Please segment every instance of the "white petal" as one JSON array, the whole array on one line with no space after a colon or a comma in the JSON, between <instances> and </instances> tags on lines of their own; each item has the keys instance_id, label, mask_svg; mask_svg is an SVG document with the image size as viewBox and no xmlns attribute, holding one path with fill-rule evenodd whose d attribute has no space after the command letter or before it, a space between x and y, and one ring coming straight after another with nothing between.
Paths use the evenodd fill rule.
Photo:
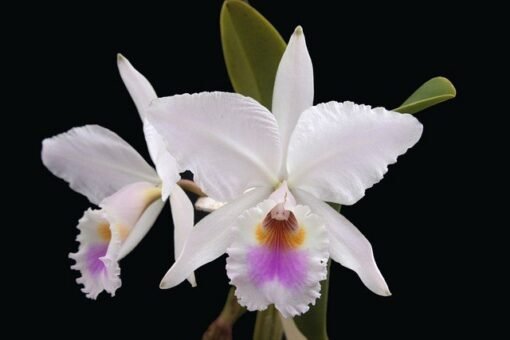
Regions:
<instances>
[{"instance_id":1,"label":"white petal","mask_svg":"<svg viewBox=\"0 0 510 340\"><path fill-rule=\"evenodd\" d=\"M327 230L329 234L329 251L331 258L346 267L351 269L357 273L363 282L370 290L379 295L386 296L391 295L387 285L376 264L371 245L361 232L344 217L328 205L310 194L300 190L292 190L298 202L310 206L313 212L320 216L325 221Z\"/></svg>"},{"instance_id":2,"label":"white petal","mask_svg":"<svg viewBox=\"0 0 510 340\"><path fill-rule=\"evenodd\" d=\"M170 197L170 202L174 227L174 253L176 260L182 251L186 241L193 228L194 222L194 212L193 205L184 191L177 185L174 188ZM187 278L193 288L197 285L194 273Z\"/></svg>"},{"instance_id":3,"label":"white petal","mask_svg":"<svg viewBox=\"0 0 510 340\"><path fill-rule=\"evenodd\" d=\"M161 195L161 189L147 182L138 182L126 186L117 192L103 200L100 205L107 214L111 224L116 226L121 235L122 242L118 257L118 261L123 258L134 249L151 228L162 210L164 202L160 199Z\"/></svg>"},{"instance_id":4,"label":"white petal","mask_svg":"<svg viewBox=\"0 0 510 340\"><path fill-rule=\"evenodd\" d=\"M283 328L286 340L305 340L307 339L300 331L292 318L285 318L280 312L279 314L281 323L282 323Z\"/></svg>"},{"instance_id":5,"label":"white petal","mask_svg":"<svg viewBox=\"0 0 510 340\"><path fill-rule=\"evenodd\" d=\"M166 200L170 194L180 177L177 164L175 159L167 150L162 137L146 119L144 119L144 132L150 155L155 165L158 174L162 182L162 199Z\"/></svg>"},{"instance_id":6,"label":"white petal","mask_svg":"<svg viewBox=\"0 0 510 340\"><path fill-rule=\"evenodd\" d=\"M135 104L144 124L144 133L150 155L155 165L158 174L162 181L162 199L165 200L180 177L177 169L177 165L175 160L167 151L162 138L155 130L145 118L145 111L153 100L157 98L157 94L148 80L139 72L135 69L127 59L118 53L117 61L120 74L123 81Z\"/></svg>"},{"instance_id":7,"label":"white petal","mask_svg":"<svg viewBox=\"0 0 510 340\"><path fill-rule=\"evenodd\" d=\"M165 201L158 199L151 204L147 207L125 240L122 244L119 254L118 259L121 260L133 250L145 236L156 221L164 206Z\"/></svg>"},{"instance_id":8,"label":"white petal","mask_svg":"<svg viewBox=\"0 0 510 340\"><path fill-rule=\"evenodd\" d=\"M403 154L419 140L422 132L422 125L411 115L398 113L349 102L330 102L312 107L303 113L291 138L288 157L289 186L302 189L311 193L322 200L348 205L353 204L363 197L366 190L379 181L387 171L388 165L396 162L398 156Z\"/></svg>"},{"instance_id":9,"label":"white petal","mask_svg":"<svg viewBox=\"0 0 510 340\"><path fill-rule=\"evenodd\" d=\"M200 211L209 212L215 211L225 205L225 202L220 202L213 199L209 197L199 197L195 203L195 208Z\"/></svg>"},{"instance_id":10,"label":"white petal","mask_svg":"<svg viewBox=\"0 0 510 340\"><path fill-rule=\"evenodd\" d=\"M223 254L231 243L233 235L232 227L236 219L242 212L264 200L271 192L271 188L258 188L248 192L238 199L213 212L201 220L192 230L179 257L161 281L160 288L164 289L171 288L179 284L193 273L199 267L214 260Z\"/></svg>"},{"instance_id":11,"label":"white petal","mask_svg":"<svg viewBox=\"0 0 510 340\"><path fill-rule=\"evenodd\" d=\"M236 287L235 293L241 305L246 306L248 310L265 310L269 304L274 303L275 307L286 317L305 313L320 295L320 281L327 278L328 239L325 227L321 219L310 211L308 207L300 205L292 207L287 218L278 218L282 215L274 214L275 209L279 209L276 201L269 199L254 208L247 210L238 220L235 230L237 234L233 243L228 249L227 272L232 284Z\"/></svg>"},{"instance_id":12,"label":"white petal","mask_svg":"<svg viewBox=\"0 0 510 340\"><path fill-rule=\"evenodd\" d=\"M77 262L72 268L81 271L81 277L76 281L84 285L83 292L87 293L87 297L95 299L99 293L105 290L113 296L116 290L121 284L120 277L120 269L118 261L134 248L152 225L161 209L162 205L153 204L153 202L160 202L161 190L148 182L137 182L128 185L112 195L104 199L101 203L101 210L87 210L78 225L79 233L77 240L80 244L77 252L69 256Z\"/></svg>"},{"instance_id":13,"label":"white petal","mask_svg":"<svg viewBox=\"0 0 510 340\"><path fill-rule=\"evenodd\" d=\"M104 198L111 195L126 185L135 182L146 181L157 185L160 181L155 171L131 146L112 131L96 125L89 125L81 127L74 128L65 133L43 140L42 159L45 166L55 175L67 181L72 189L86 196L92 203L97 204Z\"/></svg>"},{"instance_id":14,"label":"white petal","mask_svg":"<svg viewBox=\"0 0 510 340\"><path fill-rule=\"evenodd\" d=\"M313 68L310 56L307 49L305 38L302 28L298 26L290 39L287 47L283 55L278 68L274 86L272 110L278 122L280 130L282 146L285 154L286 154L290 137L302 112L313 105L314 89Z\"/></svg>"},{"instance_id":15,"label":"white petal","mask_svg":"<svg viewBox=\"0 0 510 340\"><path fill-rule=\"evenodd\" d=\"M215 92L189 95L179 95L155 100L149 109L148 120L165 139L167 148L176 159L181 168L179 170L192 170L194 179L200 188L215 200L228 202L239 196L250 187L277 184L276 174L280 166L281 157L277 124L272 114L253 99L236 94L228 93Z\"/></svg>"},{"instance_id":16,"label":"white petal","mask_svg":"<svg viewBox=\"0 0 510 340\"><path fill-rule=\"evenodd\" d=\"M78 283L83 285L82 291L90 298L95 299L104 290L114 296L116 290L121 286L120 273L120 268L117 261L117 257L120 246L120 236L115 227L112 227L105 213L101 210L96 210L88 209L80 220L78 225L79 233L77 240L79 244L78 252L70 254L69 257L77 262L71 267L76 270L80 271L81 275L77 280Z\"/></svg>"},{"instance_id":17,"label":"white petal","mask_svg":"<svg viewBox=\"0 0 510 340\"><path fill-rule=\"evenodd\" d=\"M150 83L140 72L136 70L126 58L119 53L117 56L117 63L120 75L131 97L135 104L140 115L143 121L145 109L149 106L151 101L157 98L157 95L154 89Z\"/></svg>"},{"instance_id":18,"label":"white petal","mask_svg":"<svg viewBox=\"0 0 510 340\"><path fill-rule=\"evenodd\" d=\"M157 200L160 200L161 189L150 183L144 182L138 182L127 185L112 195L104 199L100 204L101 207L107 211L109 216L117 223L130 228L135 226L147 207Z\"/></svg>"}]
</instances>

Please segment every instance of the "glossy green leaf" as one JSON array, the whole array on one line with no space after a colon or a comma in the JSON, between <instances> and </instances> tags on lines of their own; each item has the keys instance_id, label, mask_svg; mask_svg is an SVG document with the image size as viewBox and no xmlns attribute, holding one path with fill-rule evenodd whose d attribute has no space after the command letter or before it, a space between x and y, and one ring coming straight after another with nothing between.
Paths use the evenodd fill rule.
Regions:
<instances>
[{"instance_id":1,"label":"glossy green leaf","mask_svg":"<svg viewBox=\"0 0 510 340\"><path fill-rule=\"evenodd\" d=\"M272 97L274 82L278 65L286 47L286 43L278 32L263 16L247 3L237 0L226 0L223 5L220 17L221 39L226 66L232 84L236 92L254 98L267 108L271 110Z\"/></svg>"},{"instance_id":2,"label":"glossy green leaf","mask_svg":"<svg viewBox=\"0 0 510 340\"><path fill-rule=\"evenodd\" d=\"M440 103L453 98L456 96L456 90L452 83L447 78L441 77L435 77L426 82L421 86L400 106L393 111L404 113L409 113L413 114Z\"/></svg>"}]
</instances>

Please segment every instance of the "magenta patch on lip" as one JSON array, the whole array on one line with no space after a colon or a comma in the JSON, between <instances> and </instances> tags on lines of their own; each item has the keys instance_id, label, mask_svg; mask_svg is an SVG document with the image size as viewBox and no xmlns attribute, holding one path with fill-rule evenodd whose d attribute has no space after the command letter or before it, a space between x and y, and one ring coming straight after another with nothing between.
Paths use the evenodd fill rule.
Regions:
<instances>
[{"instance_id":1,"label":"magenta patch on lip","mask_svg":"<svg viewBox=\"0 0 510 340\"><path fill-rule=\"evenodd\" d=\"M107 250L109 245L105 244L103 245L98 245L90 246L87 251L86 257L87 269L92 275L96 275L102 272L106 268L103 262L100 258L106 255Z\"/></svg>"},{"instance_id":2,"label":"magenta patch on lip","mask_svg":"<svg viewBox=\"0 0 510 340\"><path fill-rule=\"evenodd\" d=\"M308 270L306 253L302 251L293 250L275 251L268 247L263 246L254 248L247 253L247 258L249 269L249 275L251 279L257 286L270 281L276 280L286 287L290 288L299 286L305 279Z\"/></svg>"}]
</instances>

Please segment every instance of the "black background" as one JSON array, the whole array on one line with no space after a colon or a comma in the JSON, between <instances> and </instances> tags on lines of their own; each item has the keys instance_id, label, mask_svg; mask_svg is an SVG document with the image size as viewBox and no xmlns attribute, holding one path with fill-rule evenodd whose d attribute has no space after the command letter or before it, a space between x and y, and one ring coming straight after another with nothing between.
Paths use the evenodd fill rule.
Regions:
<instances>
[{"instance_id":1,"label":"black background","mask_svg":"<svg viewBox=\"0 0 510 340\"><path fill-rule=\"evenodd\" d=\"M17 100L17 112L22 119L30 119L29 166L23 167L30 184L24 186L34 200L23 213L22 236L26 243L26 258L12 254L23 266L16 266L15 287L25 289L14 295L15 301L10 310L15 317L26 320L41 334L72 336L107 336L142 335L146 338L197 339L220 311L229 288L224 268L224 257L199 269L197 273L198 287L193 289L186 283L170 290L159 290L158 283L173 261L172 230L169 208L165 210L143 242L121 263L123 284L114 299L102 293L97 301L86 299L75 282L78 273L69 269L68 252L75 252L76 223L89 204L87 199L71 191L66 183L51 175L40 163L41 140L83 124L100 124L118 133L144 155L148 157L138 116L116 70L116 53L121 52L152 82L159 95L216 90L232 91L223 61L219 29L220 1L184 1L161 7L141 3L131 6L126 2L113 9L101 7L32 7L25 20L30 32L17 41L9 54L20 63L13 69L20 74L13 88L23 90L24 97ZM480 324L472 321L478 276L472 274L479 261L472 242L475 232L464 223L466 214L473 210L465 170L468 151L465 142L469 138L467 124L473 122L468 96L469 52L476 36L466 44L466 37L471 35L466 19L454 9L443 7L376 8L364 5L357 8L325 2L279 3L253 0L252 4L272 22L286 41L297 24L303 26L315 71L315 102L350 100L375 106L396 107L424 81L439 75L448 77L457 87L458 98L416 115L425 127L421 142L393 166L383 181L368 191L366 197L354 206L344 208L343 213L371 240L378 264L394 295L384 299L367 290L354 273L336 264L332 265L328 323L330 338L363 338L371 335L403 337L453 335L477 330ZM251 312L240 320L234 330L234 338L250 339L255 317ZM28 327L17 328L21 332L34 330Z\"/></svg>"}]
</instances>

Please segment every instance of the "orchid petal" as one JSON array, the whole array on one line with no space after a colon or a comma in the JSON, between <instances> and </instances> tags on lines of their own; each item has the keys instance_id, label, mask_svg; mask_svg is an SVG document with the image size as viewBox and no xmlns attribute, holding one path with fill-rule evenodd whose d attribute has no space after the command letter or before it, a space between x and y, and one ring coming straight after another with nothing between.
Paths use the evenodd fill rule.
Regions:
<instances>
[{"instance_id":1,"label":"orchid petal","mask_svg":"<svg viewBox=\"0 0 510 340\"><path fill-rule=\"evenodd\" d=\"M81 275L76 281L83 286L82 290L88 298L95 299L104 290L113 296L115 295L115 291L121 286L120 273L120 268L117 261L117 258L121 243L120 234L116 228L112 227L103 211L89 209L84 214L77 227L80 231L77 240L80 244L77 252L68 255L77 262L70 268L80 271Z\"/></svg>"},{"instance_id":2,"label":"orchid petal","mask_svg":"<svg viewBox=\"0 0 510 340\"><path fill-rule=\"evenodd\" d=\"M81 275L77 282L84 285L82 291L86 293L88 297L94 299L104 290L113 296L116 290L121 286L119 260L129 252L142 238L155 220L154 215L149 216L143 225L139 223L145 212L153 203L160 201L160 189L147 182L138 182L128 185L102 201L100 210L87 210L78 225L79 233L77 240L80 246L77 253L69 254L77 263L71 267L80 271ZM125 245L133 232L138 235ZM152 209L160 211L161 207L156 206Z\"/></svg>"},{"instance_id":3,"label":"orchid petal","mask_svg":"<svg viewBox=\"0 0 510 340\"><path fill-rule=\"evenodd\" d=\"M120 54L117 54L117 65L122 79L132 99L133 100L141 118L143 120L145 116L145 110L153 100L157 98L157 95L154 89L148 80L138 71L133 67L129 60Z\"/></svg>"},{"instance_id":4,"label":"orchid petal","mask_svg":"<svg viewBox=\"0 0 510 340\"><path fill-rule=\"evenodd\" d=\"M235 293L241 305L246 306L248 310L263 310L273 303L285 318L306 312L320 295L320 281L326 279L327 275L328 243L327 232L321 219L310 211L308 207L301 205L294 206L288 210L284 208L284 204L269 199L248 210L239 218L235 229L236 237L232 245L228 248L227 271L230 281L236 288Z\"/></svg>"},{"instance_id":5,"label":"orchid petal","mask_svg":"<svg viewBox=\"0 0 510 340\"><path fill-rule=\"evenodd\" d=\"M194 212L193 205L184 191L177 185L174 188L170 197L170 202L174 227L174 250L175 258L178 258L184 247L186 241L193 228L194 222ZM197 285L194 273L192 273L187 279L194 288Z\"/></svg>"},{"instance_id":6,"label":"orchid petal","mask_svg":"<svg viewBox=\"0 0 510 340\"><path fill-rule=\"evenodd\" d=\"M155 100L148 110L148 120L165 139L167 149L174 156L181 167L180 171L189 170L193 171L195 183L214 199L227 202L239 196L249 188L277 184L277 172L280 167L281 154L277 123L273 115L253 99L232 93L213 92L188 95L179 95Z\"/></svg>"},{"instance_id":7,"label":"orchid petal","mask_svg":"<svg viewBox=\"0 0 510 340\"><path fill-rule=\"evenodd\" d=\"M82 127L74 128L65 133L43 140L42 159L45 166L55 175L67 181L72 189L84 195L94 204L98 204L106 197L111 195L128 184L141 181L145 181L157 185L160 181L155 171L131 146L112 131L96 125L88 125Z\"/></svg>"},{"instance_id":8,"label":"orchid petal","mask_svg":"<svg viewBox=\"0 0 510 340\"><path fill-rule=\"evenodd\" d=\"M422 132L422 125L411 115L392 112L381 108L373 109L369 106L359 105L349 102L330 102L312 107L302 114L290 141L288 157L289 186L307 191L322 200L347 205L353 204L364 196L365 190L381 180L388 169L388 165L396 162L398 156L403 154L419 140Z\"/></svg>"},{"instance_id":9,"label":"orchid petal","mask_svg":"<svg viewBox=\"0 0 510 340\"><path fill-rule=\"evenodd\" d=\"M328 205L307 192L300 190L293 190L294 195L299 203L308 205L311 209L325 221L326 227L329 234L329 252L332 259L346 267L351 269L357 273L363 282L370 290L379 295L386 296L391 295L387 285L376 264L371 245L361 232L344 217Z\"/></svg>"},{"instance_id":10,"label":"orchid petal","mask_svg":"<svg viewBox=\"0 0 510 340\"><path fill-rule=\"evenodd\" d=\"M103 200L100 204L101 208L105 209L113 220L117 223L130 228L134 227L147 207L155 201L160 199L161 189L148 182L137 182L126 186L117 192Z\"/></svg>"},{"instance_id":11,"label":"orchid petal","mask_svg":"<svg viewBox=\"0 0 510 340\"><path fill-rule=\"evenodd\" d=\"M276 76L273 96L272 111L277 119L280 130L282 146L285 154L286 153L290 138L298 120L302 112L313 105L314 89L313 68L311 59L307 49L305 38L302 28L298 26L291 37L279 65Z\"/></svg>"},{"instance_id":12,"label":"orchid petal","mask_svg":"<svg viewBox=\"0 0 510 340\"><path fill-rule=\"evenodd\" d=\"M176 185L176 184L180 177L176 160L167 150L163 139L161 136L145 118L143 128L146 141L151 158L155 164L156 170L162 182L162 200L166 200Z\"/></svg>"},{"instance_id":13,"label":"orchid petal","mask_svg":"<svg viewBox=\"0 0 510 340\"><path fill-rule=\"evenodd\" d=\"M123 243L118 257L119 261L127 255L136 247L145 236L154 224L159 216L164 206L165 201L158 199L151 204L147 207L136 223Z\"/></svg>"},{"instance_id":14,"label":"orchid petal","mask_svg":"<svg viewBox=\"0 0 510 340\"><path fill-rule=\"evenodd\" d=\"M188 277L198 268L205 264L214 260L223 254L232 242L233 235L231 229L239 215L247 209L254 206L266 198L271 193L271 188L257 188L248 192L238 199L213 212L204 218L194 227L189 235L182 251L176 261L163 278L160 284L160 288L164 289L171 288L179 284Z\"/></svg>"},{"instance_id":15,"label":"orchid petal","mask_svg":"<svg viewBox=\"0 0 510 340\"><path fill-rule=\"evenodd\" d=\"M128 60L120 54L118 54L117 61L119 71L122 79L135 104L144 125L144 133L150 155L155 165L158 174L162 181L162 199L165 200L169 195L173 187L180 177L175 159L167 152L164 142L162 138L145 118L145 112L151 102L157 98L157 94L150 83L140 72L136 70Z\"/></svg>"},{"instance_id":16,"label":"orchid petal","mask_svg":"<svg viewBox=\"0 0 510 340\"><path fill-rule=\"evenodd\" d=\"M103 200L100 205L106 213L109 219L111 224L115 224L122 235L122 242L118 257L118 261L123 258L134 249L152 227L163 207L164 203L160 198L161 194L161 189L147 182L138 182L126 186L117 192Z\"/></svg>"}]
</instances>

